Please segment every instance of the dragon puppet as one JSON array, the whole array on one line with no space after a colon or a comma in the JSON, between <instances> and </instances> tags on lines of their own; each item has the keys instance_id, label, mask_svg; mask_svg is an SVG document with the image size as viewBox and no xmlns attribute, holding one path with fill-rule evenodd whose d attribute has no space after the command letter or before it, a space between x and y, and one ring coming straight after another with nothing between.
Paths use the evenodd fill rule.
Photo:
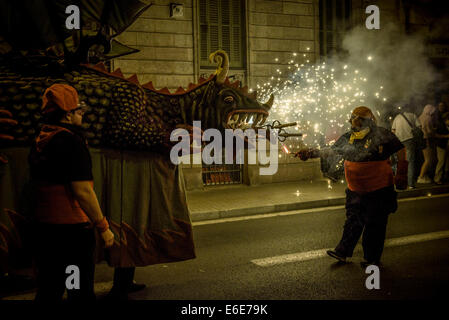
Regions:
<instances>
[{"instance_id":1,"label":"dragon puppet","mask_svg":"<svg viewBox=\"0 0 449 320\"><path fill-rule=\"evenodd\" d=\"M39 56L0 57L0 101L1 151L7 156L1 159L13 168L18 166L5 150L27 148L39 132L41 97L46 88L55 83L63 83L71 85L77 89L80 99L87 107L83 123L89 146L100 153L100 159L93 154L95 189L106 208L105 213L109 218L113 232L119 235L118 250L111 250L109 263L114 266L142 266L156 263L177 261L194 258L193 239L184 191L177 167L170 163L167 146L171 131L180 127L188 127L195 121L201 121L202 129L249 128L248 119L252 118L251 127L264 124L273 101L272 96L266 104L257 102L255 93L249 93L247 87L241 88L238 81L231 83L227 77L229 65L227 54L221 50L211 54L211 59L218 63L218 70L207 79L200 79L198 84L190 84L187 89L180 88L172 94L167 88L156 90L151 83L140 85L135 74L125 79L120 70L108 72L102 64L93 65L83 64L68 70L55 63L51 58ZM117 176L117 171L107 171L112 165L103 166L104 163L121 157L112 155L115 151L121 153L122 164L135 163L135 159L125 160L130 154L140 158L140 163L147 163L149 159L159 166L151 165L161 178L155 182L153 178L149 179L152 185L140 186L148 182L139 180L146 169L134 169L132 174L122 168L120 183L109 178ZM133 199L128 207L114 202L118 195L122 195L128 191ZM6 225L15 225L20 217L12 211L18 209L9 207ZM152 196L141 193L129 192L130 187L142 190L151 190ZM155 208L141 207L135 208L139 201L151 203ZM3 239L14 239L6 226L1 232L6 233ZM151 214L157 214L164 219L152 219ZM167 198L167 184L172 195ZM121 185L121 190L115 189L112 185ZM166 154L158 159L155 154ZM160 225L151 227L157 220ZM113 213L118 207L122 211ZM107 179L109 187L104 186ZM26 165L26 158L21 161Z\"/></svg>"},{"instance_id":2,"label":"dragon puppet","mask_svg":"<svg viewBox=\"0 0 449 320\"><path fill-rule=\"evenodd\" d=\"M210 77L171 92L166 88L156 90L152 83L140 84L136 75L125 78L120 69L110 72L102 61L139 51L121 44L113 38L135 21L150 6L137 0L117 1L79 1L82 23L92 20L101 26L95 35L83 29L69 32L62 27L65 17L65 0L53 0L44 2L32 2L31 7L20 2L0 2L0 104L0 274L5 267L4 261L11 258L11 250L22 246L18 227L24 223L20 204L24 203L21 193L27 184L27 161L28 149L40 130L42 115L40 111L44 91L53 84L59 83L71 85L78 91L80 102L88 108L83 118L85 136L91 149L95 189L104 213L109 219L112 231L116 234L116 245L109 251L108 264L116 267L143 266L158 263L178 261L195 258L191 224L187 206L181 170L169 161L170 133L177 128L188 128L196 121L201 121L202 129L214 128L220 130L254 127L263 125L273 102L273 96L265 103L258 103L255 92L251 93L237 81L231 83L228 78L229 64L228 54L220 50L211 54L210 59L219 66ZM18 21L28 21L26 30L14 24Z\"/></svg>"}]
</instances>

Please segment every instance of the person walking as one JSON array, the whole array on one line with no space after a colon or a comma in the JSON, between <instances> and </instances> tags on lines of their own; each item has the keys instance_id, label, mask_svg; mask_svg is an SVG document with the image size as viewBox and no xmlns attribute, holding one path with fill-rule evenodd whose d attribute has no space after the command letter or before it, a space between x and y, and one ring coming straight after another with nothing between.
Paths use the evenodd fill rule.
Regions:
<instances>
[{"instance_id":1,"label":"person walking","mask_svg":"<svg viewBox=\"0 0 449 320\"><path fill-rule=\"evenodd\" d=\"M392 132L397 136L401 143L405 146L406 150L406 155L408 163L408 188L416 188L416 173L417 157L418 147L412 131L414 127L420 127L421 125L416 115L412 113L409 106L406 106L404 112L397 114L393 121L392 126Z\"/></svg>"},{"instance_id":2,"label":"person walking","mask_svg":"<svg viewBox=\"0 0 449 320\"><path fill-rule=\"evenodd\" d=\"M407 185L407 162L405 158L405 147L392 132L384 128L377 126L375 117L371 110L363 105L354 109L350 118L351 130L340 137L330 149L315 150L311 149L303 149L294 154L303 160L319 156L322 152L329 153L335 152L343 156L346 180L348 185L346 191L346 220L344 226L342 238L334 250L328 250L327 254L341 262L346 262L347 257L352 257L355 246L363 233L362 245L365 259L360 265L365 268L369 265L379 265L384 245L388 216L397 210L397 194L394 187L395 183L397 189L405 189ZM389 159L394 153L398 153L398 168L395 177Z\"/></svg>"},{"instance_id":3,"label":"person walking","mask_svg":"<svg viewBox=\"0 0 449 320\"><path fill-rule=\"evenodd\" d=\"M443 182L443 177L445 169L445 164L447 156L447 149L449 138L448 122L449 118L449 114L447 111L446 105L442 102L438 105L438 118L436 131L435 136L436 140L437 162L434 179L434 182L440 186Z\"/></svg>"},{"instance_id":4,"label":"person walking","mask_svg":"<svg viewBox=\"0 0 449 320\"><path fill-rule=\"evenodd\" d=\"M422 114L419 117L419 121L420 121L426 142L426 147L422 150L424 158L424 161L421 167L420 174L417 181L418 184L422 184L431 183L432 181L428 175L428 173L433 163L435 151L436 143L435 137L435 133L437 122L437 109L432 105L429 104L424 107Z\"/></svg>"},{"instance_id":5,"label":"person walking","mask_svg":"<svg viewBox=\"0 0 449 320\"><path fill-rule=\"evenodd\" d=\"M31 179L36 191L35 216L36 224L34 231L36 240L35 251L37 274L37 286L36 301L58 301L62 299L66 286L66 281L69 273L79 271L79 284L74 280L73 287L67 288L68 300L95 301L94 284L95 259L94 261L95 241L94 227L98 230L106 248L114 244L114 236L110 229L107 221L101 211L93 186L92 166L90 154L81 131L82 119L84 111L79 103L77 91L72 87L62 84L54 84L45 91L43 96L42 113L44 117L44 124L30 152L29 159Z\"/></svg>"}]
</instances>

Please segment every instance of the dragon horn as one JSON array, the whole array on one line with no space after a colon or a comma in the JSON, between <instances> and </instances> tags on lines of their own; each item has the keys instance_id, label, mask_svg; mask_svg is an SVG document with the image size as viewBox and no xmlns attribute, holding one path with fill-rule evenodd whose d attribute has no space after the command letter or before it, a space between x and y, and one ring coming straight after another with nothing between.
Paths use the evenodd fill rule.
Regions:
<instances>
[{"instance_id":1,"label":"dragon horn","mask_svg":"<svg viewBox=\"0 0 449 320\"><path fill-rule=\"evenodd\" d=\"M216 82L220 84L223 84L227 76L229 69L229 58L226 52L222 50L218 50L211 54L210 53L209 59L211 63L218 63L218 67L215 73L217 78L216 77Z\"/></svg>"},{"instance_id":2,"label":"dragon horn","mask_svg":"<svg viewBox=\"0 0 449 320\"><path fill-rule=\"evenodd\" d=\"M270 109L272 106L274 101L274 97L273 94L271 94L269 100L265 103Z\"/></svg>"},{"instance_id":3,"label":"dragon horn","mask_svg":"<svg viewBox=\"0 0 449 320\"><path fill-rule=\"evenodd\" d=\"M258 98L257 97L257 90L255 90L251 93L251 97L254 99Z\"/></svg>"}]
</instances>

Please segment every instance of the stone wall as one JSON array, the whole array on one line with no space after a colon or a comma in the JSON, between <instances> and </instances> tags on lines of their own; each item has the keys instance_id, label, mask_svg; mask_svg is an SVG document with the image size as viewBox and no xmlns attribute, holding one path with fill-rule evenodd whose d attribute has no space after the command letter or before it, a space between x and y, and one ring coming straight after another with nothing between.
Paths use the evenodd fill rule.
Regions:
<instances>
[{"instance_id":1,"label":"stone wall","mask_svg":"<svg viewBox=\"0 0 449 320\"><path fill-rule=\"evenodd\" d=\"M318 14L318 0L287 0L283 1L263 0L248 0L249 52L248 67L249 85L255 88L257 84L262 84L270 80L272 76L278 77L278 68L282 73L279 77L284 78L289 73L288 62L293 58L292 53L297 53L296 61L304 63L308 60L312 62L317 58L319 53L318 32L319 25Z\"/></svg>"},{"instance_id":2,"label":"stone wall","mask_svg":"<svg viewBox=\"0 0 449 320\"><path fill-rule=\"evenodd\" d=\"M151 0L152 6L144 13L123 33L116 39L127 45L140 50L140 52L113 60L113 68L120 68L126 77L136 72L141 83L152 81L156 88L168 87L173 92L180 86L186 87L191 82L195 81L194 62L193 13L192 0L180 0L175 2L184 5L184 17L170 18L170 3L175 3L170 0Z\"/></svg>"}]
</instances>

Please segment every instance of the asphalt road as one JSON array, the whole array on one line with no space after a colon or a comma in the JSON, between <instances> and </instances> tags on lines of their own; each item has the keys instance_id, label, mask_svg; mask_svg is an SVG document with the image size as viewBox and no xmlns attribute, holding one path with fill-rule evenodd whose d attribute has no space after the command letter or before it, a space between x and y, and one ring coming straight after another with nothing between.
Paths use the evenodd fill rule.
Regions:
<instances>
[{"instance_id":1,"label":"asphalt road","mask_svg":"<svg viewBox=\"0 0 449 320\"><path fill-rule=\"evenodd\" d=\"M195 226L194 230L197 258L189 261L138 268L135 279L148 285L145 290L130 295L132 299L234 300L264 300L355 299L359 300L386 299L432 299L449 298L449 232L444 232L435 238L435 231L449 231L449 195L401 201L397 212L390 216L387 234L390 243L384 250L380 272L380 289L369 290L364 286L368 276L358 263L362 260L362 252L356 252L350 263L342 265L322 253L322 249L333 248L340 239L344 218L344 209L336 208L319 212L304 212L297 214L228 222L221 222ZM97 268L97 281L111 281L112 269L100 264ZM273 256L276 264L263 266L253 263ZM293 254L293 261L277 256Z\"/></svg>"},{"instance_id":2,"label":"asphalt road","mask_svg":"<svg viewBox=\"0 0 449 320\"><path fill-rule=\"evenodd\" d=\"M443 299L447 301L449 295L449 194L430 197L400 200L398 211L390 216L387 231L387 239L382 260L383 266L379 271L380 289L367 290L365 283L369 276L359 263L362 259L362 251L357 249L349 264L339 264L325 254L325 249L334 248L340 239L345 216L344 207L323 208L274 214L195 223L194 230L197 258L189 261L137 268L135 278L138 282L147 283L147 289L129 295L132 300L209 300L210 304L215 300L261 300L409 300L422 299L426 300ZM95 290L99 299L109 291L112 285L113 269L103 263L97 265ZM6 300L34 299L34 291L9 297ZM174 308L172 304L161 301L161 309Z\"/></svg>"}]
</instances>

